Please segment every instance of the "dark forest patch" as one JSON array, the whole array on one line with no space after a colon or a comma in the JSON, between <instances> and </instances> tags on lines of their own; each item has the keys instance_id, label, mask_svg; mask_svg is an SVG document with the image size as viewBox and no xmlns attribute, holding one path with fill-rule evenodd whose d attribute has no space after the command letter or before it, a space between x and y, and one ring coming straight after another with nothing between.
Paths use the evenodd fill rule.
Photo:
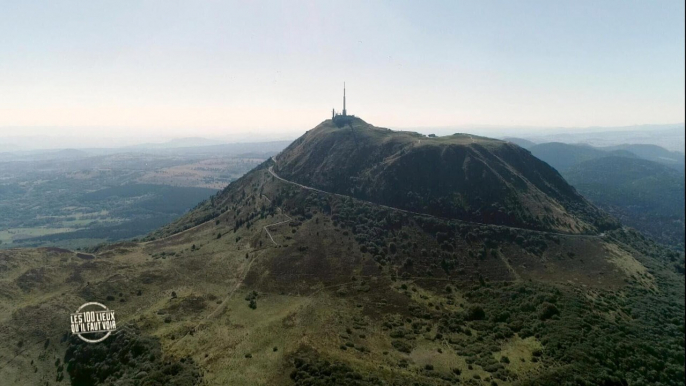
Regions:
<instances>
[{"instance_id":1,"label":"dark forest patch","mask_svg":"<svg viewBox=\"0 0 686 386\"><path fill-rule=\"evenodd\" d=\"M162 352L159 340L154 337L143 335L134 327L124 327L103 342L96 344L85 343L75 336L71 335L64 359L64 363L72 385L82 385L107 384L113 382L121 384L161 385L190 386L200 384L202 377L199 369L192 358L184 358L180 359L165 357ZM57 364L58 378L64 366Z\"/></svg>"}]
</instances>

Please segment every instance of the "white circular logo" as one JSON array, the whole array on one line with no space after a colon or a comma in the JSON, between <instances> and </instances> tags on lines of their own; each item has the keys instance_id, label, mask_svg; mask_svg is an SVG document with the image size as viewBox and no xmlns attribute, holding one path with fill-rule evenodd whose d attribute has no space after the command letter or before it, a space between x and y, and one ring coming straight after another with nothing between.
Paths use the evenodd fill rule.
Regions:
<instances>
[{"instance_id":1,"label":"white circular logo","mask_svg":"<svg viewBox=\"0 0 686 386\"><path fill-rule=\"evenodd\" d=\"M103 341L111 335L112 331L116 331L116 323L113 309L109 310L105 305L95 302L89 302L84 304L74 313L70 316L72 334L76 334L84 341L90 343L97 343ZM83 336L83 334L102 333L103 331L107 334L97 339L89 339ZM88 307L95 307L100 309L92 310L83 310Z\"/></svg>"}]
</instances>

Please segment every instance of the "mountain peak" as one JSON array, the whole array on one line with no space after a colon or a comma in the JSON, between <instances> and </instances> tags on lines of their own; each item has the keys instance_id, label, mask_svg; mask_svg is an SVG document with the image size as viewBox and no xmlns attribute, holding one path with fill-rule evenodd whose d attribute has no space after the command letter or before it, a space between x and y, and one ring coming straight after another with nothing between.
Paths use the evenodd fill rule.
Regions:
<instances>
[{"instance_id":1,"label":"mountain peak","mask_svg":"<svg viewBox=\"0 0 686 386\"><path fill-rule=\"evenodd\" d=\"M486 224L506 225L571 233L593 233L604 227L613 226L613 221L583 198L552 168L515 144L499 140L462 133L442 137L428 136L413 132L395 131L374 126L357 117L348 117L344 126L334 120L326 120L299 138L276 157L275 171L282 177L306 186L419 213Z\"/></svg>"}]
</instances>

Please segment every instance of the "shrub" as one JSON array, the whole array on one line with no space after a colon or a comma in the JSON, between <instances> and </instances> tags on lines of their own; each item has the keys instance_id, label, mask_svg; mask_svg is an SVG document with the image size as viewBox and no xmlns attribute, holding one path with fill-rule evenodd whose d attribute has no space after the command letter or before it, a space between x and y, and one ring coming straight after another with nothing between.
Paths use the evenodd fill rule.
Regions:
<instances>
[{"instance_id":1,"label":"shrub","mask_svg":"<svg viewBox=\"0 0 686 386\"><path fill-rule=\"evenodd\" d=\"M556 306L554 304L547 302L543 302L539 308L538 316L539 314L539 319L544 320L551 319L554 315L558 315L560 313Z\"/></svg>"},{"instance_id":2,"label":"shrub","mask_svg":"<svg viewBox=\"0 0 686 386\"><path fill-rule=\"evenodd\" d=\"M468 311L466 318L466 320L471 321L479 320L483 320L487 317L486 316L485 312L481 306L475 305L476 306L471 306Z\"/></svg>"},{"instance_id":3,"label":"shrub","mask_svg":"<svg viewBox=\"0 0 686 386\"><path fill-rule=\"evenodd\" d=\"M393 340L392 343L393 347L397 349L398 351L406 353L410 353L411 352L413 348L409 343L403 341L397 340Z\"/></svg>"}]
</instances>

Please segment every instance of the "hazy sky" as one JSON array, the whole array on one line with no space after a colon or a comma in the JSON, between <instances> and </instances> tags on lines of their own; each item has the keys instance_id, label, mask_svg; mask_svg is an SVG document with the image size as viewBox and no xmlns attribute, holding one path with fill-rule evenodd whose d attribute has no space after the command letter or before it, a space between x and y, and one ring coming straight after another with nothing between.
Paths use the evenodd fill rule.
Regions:
<instances>
[{"instance_id":1,"label":"hazy sky","mask_svg":"<svg viewBox=\"0 0 686 386\"><path fill-rule=\"evenodd\" d=\"M0 1L0 136L38 134L99 136L226 136L234 132L270 133L304 131L330 116L331 108L341 109L342 82L348 85L348 110L375 125L389 127L449 126L477 124L523 126L613 126L652 123L675 123L684 121L684 1L393 1L69 1Z\"/></svg>"}]
</instances>

